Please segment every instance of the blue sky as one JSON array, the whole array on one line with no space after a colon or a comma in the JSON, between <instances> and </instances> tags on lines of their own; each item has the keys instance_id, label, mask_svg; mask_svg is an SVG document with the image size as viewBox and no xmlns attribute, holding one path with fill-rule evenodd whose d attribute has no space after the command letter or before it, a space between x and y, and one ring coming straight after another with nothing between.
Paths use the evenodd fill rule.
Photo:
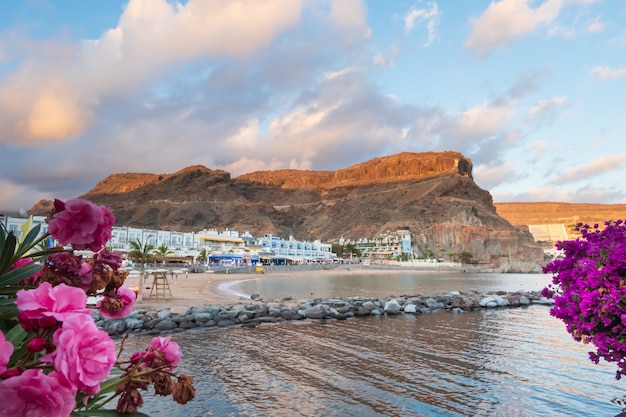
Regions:
<instances>
[{"instance_id":1,"label":"blue sky","mask_svg":"<svg viewBox=\"0 0 626 417\"><path fill-rule=\"evenodd\" d=\"M29 0L4 4L0 20L0 212L29 208L41 199L69 199L85 193L110 174L126 172L170 173L194 164L229 171L233 177L250 171L279 169L336 170L377 157L404 152L457 151L472 159L476 184L492 193L495 202L546 201L617 204L626 202L626 118L623 114L626 86L626 2L612 0L390 1L335 0L276 0L265 2L247 0L135 0L125 1Z\"/></svg>"}]
</instances>

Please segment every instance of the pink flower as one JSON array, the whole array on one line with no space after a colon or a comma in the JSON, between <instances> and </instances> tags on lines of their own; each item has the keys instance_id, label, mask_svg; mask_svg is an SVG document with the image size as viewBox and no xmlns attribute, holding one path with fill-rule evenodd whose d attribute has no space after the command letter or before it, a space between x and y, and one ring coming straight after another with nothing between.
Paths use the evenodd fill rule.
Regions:
<instances>
[{"instance_id":1,"label":"pink flower","mask_svg":"<svg viewBox=\"0 0 626 417\"><path fill-rule=\"evenodd\" d=\"M91 317L83 314L76 314L66 318L60 328L53 334L53 342L56 346L56 350L46 355L42 356L41 360L51 362L55 370L64 376L69 384L76 389L84 391L89 394L96 394L100 389L100 382L107 378L116 360L115 343L110 338L106 332L99 330Z\"/></svg>"},{"instance_id":2,"label":"pink flower","mask_svg":"<svg viewBox=\"0 0 626 417\"><path fill-rule=\"evenodd\" d=\"M38 369L29 369L19 375L0 381L0 404L2 404L2 415L32 417L36 416L57 417L68 417L76 406L75 399L76 391L66 385L57 373L53 372L47 375Z\"/></svg>"},{"instance_id":3,"label":"pink flower","mask_svg":"<svg viewBox=\"0 0 626 417\"><path fill-rule=\"evenodd\" d=\"M111 237L111 232L115 219L111 212L105 206L99 206L88 201L80 199L71 199L64 203L55 199L55 207L58 211L49 222L49 231L51 235L63 245L71 244L73 248L79 250L88 248L95 252L99 251Z\"/></svg>"},{"instance_id":4,"label":"pink flower","mask_svg":"<svg viewBox=\"0 0 626 417\"><path fill-rule=\"evenodd\" d=\"M76 314L85 315L91 319L90 310L86 309L87 297L84 291L79 288L74 287L63 284L53 287L50 283L44 282L39 285L36 289L30 290L21 290L17 292L17 308L21 312L18 317L21 325L27 331L34 331L40 328L54 327L58 322L64 321L68 317Z\"/></svg>"},{"instance_id":5,"label":"pink flower","mask_svg":"<svg viewBox=\"0 0 626 417\"><path fill-rule=\"evenodd\" d=\"M14 346L10 342L6 341L6 337L2 331L0 331L0 375L7 369L6 367L14 350Z\"/></svg>"},{"instance_id":6,"label":"pink flower","mask_svg":"<svg viewBox=\"0 0 626 417\"><path fill-rule=\"evenodd\" d=\"M82 262L81 267L80 273L81 283L81 288L85 291L89 289L93 280L93 276L92 274L93 268L92 264L86 262Z\"/></svg>"},{"instance_id":7,"label":"pink flower","mask_svg":"<svg viewBox=\"0 0 626 417\"><path fill-rule=\"evenodd\" d=\"M174 367L177 366L182 356L182 352L181 352L178 344L170 341L171 337L167 336L168 337L155 337L152 339L148 350L153 350L162 352L164 356L165 361Z\"/></svg>"},{"instance_id":8,"label":"pink flower","mask_svg":"<svg viewBox=\"0 0 626 417\"><path fill-rule=\"evenodd\" d=\"M123 286L116 289L117 298L104 296L102 300L98 300L96 305L103 317L115 319L126 317L131 313L136 300L136 295L135 291L127 287Z\"/></svg>"}]
</instances>

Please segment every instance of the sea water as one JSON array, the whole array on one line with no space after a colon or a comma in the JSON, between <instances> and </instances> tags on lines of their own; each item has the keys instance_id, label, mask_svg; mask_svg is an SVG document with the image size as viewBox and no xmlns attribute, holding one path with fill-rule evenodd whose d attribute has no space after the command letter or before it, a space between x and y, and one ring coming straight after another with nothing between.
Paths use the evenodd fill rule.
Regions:
<instances>
[{"instance_id":1,"label":"sea water","mask_svg":"<svg viewBox=\"0 0 626 417\"><path fill-rule=\"evenodd\" d=\"M456 314L446 311L415 316L371 317L321 323L309 320L295 323L264 324L255 328L201 329L171 335L185 353L179 371L193 375L197 398L183 407L153 394L145 394L144 412L156 416L614 416L621 410L609 400L621 396L625 386L615 379L615 365L603 363L595 365L588 360L589 347L575 342L565 330L563 323L549 315L549 307L534 305L529 307L486 310ZM321 296L348 296L349 286L368 294L384 291L391 294L413 293L419 285L425 293L450 290L532 290L542 288L550 279L540 274L396 274L344 275L335 277L295 278L282 282L269 279L247 281L237 284L237 291L252 291L278 298L284 293L296 297L312 293ZM143 335L130 338L125 345L129 351L143 349L151 337Z\"/></svg>"}]
</instances>

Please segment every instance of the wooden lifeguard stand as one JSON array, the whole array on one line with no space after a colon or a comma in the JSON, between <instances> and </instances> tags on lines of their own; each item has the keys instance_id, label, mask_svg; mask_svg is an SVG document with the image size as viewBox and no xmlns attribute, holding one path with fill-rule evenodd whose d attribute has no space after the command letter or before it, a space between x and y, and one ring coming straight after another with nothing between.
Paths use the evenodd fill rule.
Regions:
<instances>
[{"instance_id":1,"label":"wooden lifeguard stand","mask_svg":"<svg viewBox=\"0 0 626 417\"><path fill-rule=\"evenodd\" d=\"M173 298L169 284L167 276L167 270L162 269L151 271L150 272L153 276L152 286L150 291L149 298L157 298L155 299L163 298ZM169 297L168 297L167 293L169 293Z\"/></svg>"}]
</instances>

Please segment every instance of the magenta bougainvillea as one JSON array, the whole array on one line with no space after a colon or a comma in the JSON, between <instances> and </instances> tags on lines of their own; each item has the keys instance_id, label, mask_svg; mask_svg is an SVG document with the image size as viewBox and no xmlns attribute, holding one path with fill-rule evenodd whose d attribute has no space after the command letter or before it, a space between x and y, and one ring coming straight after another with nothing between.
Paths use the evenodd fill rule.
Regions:
<instances>
[{"instance_id":1,"label":"magenta bougainvillea","mask_svg":"<svg viewBox=\"0 0 626 417\"><path fill-rule=\"evenodd\" d=\"M616 379L626 374L626 225L623 220L605 222L603 229L598 225L591 226L579 224L576 230L581 233L581 238L557 243L556 248L564 251L564 257L553 261L543 268L543 272L553 274L552 284L543 289L543 295L554 299L555 303L551 310L551 314L565 323L567 330L575 340L595 346L595 351L589 352L590 360L597 364L600 359L617 363Z\"/></svg>"}]
</instances>

